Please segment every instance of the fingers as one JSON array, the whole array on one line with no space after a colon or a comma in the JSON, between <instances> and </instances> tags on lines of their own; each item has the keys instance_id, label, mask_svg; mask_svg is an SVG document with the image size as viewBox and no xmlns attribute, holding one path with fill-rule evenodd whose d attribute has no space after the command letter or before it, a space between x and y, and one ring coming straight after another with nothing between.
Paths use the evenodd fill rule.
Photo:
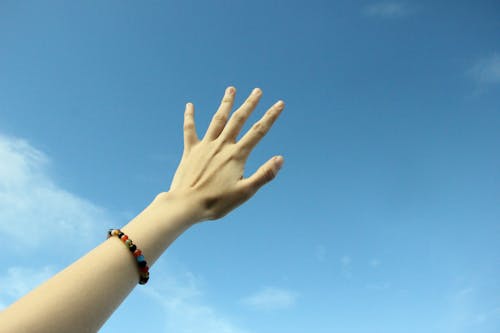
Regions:
<instances>
[{"instance_id":1,"label":"fingers","mask_svg":"<svg viewBox=\"0 0 500 333\"><path fill-rule=\"evenodd\" d=\"M189 149L193 145L199 141L197 136L194 119L194 105L191 103L187 103L186 106L184 116L184 145L185 149Z\"/></svg>"},{"instance_id":2,"label":"fingers","mask_svg":"<svg viewBox=\"0 0 500 333\"><path fill-rule=\"evenodd\" d=\"M214 115L205 135L205 139L213 140L217 138L225 127L228 118L234 104L235 88L231 86L226 89L225 94L217 111Z\"/></svg>"},{"instance_id":3,"label":"fingers","mask_svg":"<svg viewBox=\"0 0 500 333\"><path fill-rule=\"evenodd\" d=\"M255 88L247 99L244 103L238 110L234 112L229 121L221 133L221 137L227 141L234 141L238 135L247 119L250 115L257 105L262 95L262 92L259 88Z\"/></svg>"},{"instance_id":4,"label":"fingers","mask_svg":"<svg viewBox=\"0 0 500 333\"><path fill-rule=\"evenodd\" d=\"M269 109L259 121L255 123L252 127L241 139L238 143L242 152L244 156L248 156L250 152L263 137L265 136L284 108L284 102L280 100Z\"/></svg>"},{"instance_id":5,"label":"fingers","mask_svg":"<svg viewBox=\"0 0 500 333\"><path fill-rule=\"evenodd\" d=\"M241 180L240 184L242 191L251 195L258 191L262 186L274 179L284 162L283 156L275 156L262 165L253 175L248 178Z\"/></svg>"}]
</instances>

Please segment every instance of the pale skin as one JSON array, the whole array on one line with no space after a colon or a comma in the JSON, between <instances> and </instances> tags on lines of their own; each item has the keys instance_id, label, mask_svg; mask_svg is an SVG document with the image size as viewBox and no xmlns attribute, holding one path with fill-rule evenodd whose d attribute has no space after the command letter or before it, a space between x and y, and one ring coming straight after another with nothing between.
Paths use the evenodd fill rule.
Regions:
<instances>
[{"instance_id":1,"label":"pale skin","mask_svg":"<svg viewBox=\"0 0 500 333\"><path fill-rule=\"evenodd\" d=\"M184 148L182 157L168 191L159 193L145 209L121 229L140 248L151 267L177 237L198 222L219 219L249 199L264 185L273 180L284 161L282 156L276 156L270 159L248 178L244 178L244 168L249 154L269 130L284 108L284 101L279 101L267 110L263 116L237 141L237 137L248 117L256 107L263 93L257 87L239 108L231 114L236 91L234 87L228 87L221 102L203 138L198 138L194 118L194 104L187 103L184 115ZM97 332L116 309L138 284L139 275L136 262L130 252L117 237L111 237L66 268L18 300L0 313L0 331L22 333L60 333ZM148 288L147 284L138 288ZM155 278L153 271L151 279Z\"/></svg>"}]
</instances>

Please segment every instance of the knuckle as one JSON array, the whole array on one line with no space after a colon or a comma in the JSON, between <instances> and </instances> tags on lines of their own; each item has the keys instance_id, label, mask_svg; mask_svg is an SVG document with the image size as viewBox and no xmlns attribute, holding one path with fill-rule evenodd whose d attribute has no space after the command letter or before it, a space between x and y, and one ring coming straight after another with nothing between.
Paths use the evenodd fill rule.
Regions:
<instances>
[{"instance_id":1,"label":"knuckle","mask_svg":"<svg viewBox=\"0 0 500 333\"><path fill-rule=\"evenodd\" d=\"M278 114L275 110L269 110L264 116L268 118L272 121L273 121L277 118Z\"/></svg>"},{"instance_id":2,"label":"knuckle","mask_svg":"<svg viewBox=\"0 0 500 333\"><path fill-rule=\"evenodd\" d=\"M219 122L226 122L227 118L224 114L220 113L216 113L213 118L214 121Z\"/></svg>"},{"instance_id":3,"label":"knuckle","mask_svg":"<svg viewBox=\"0 0 500 333\"><path fill-rule=\"evenodd\" d=\"M238 124L243 124L246 118L243 113L239 112L238 112L233 115L234 121Z\"/></svg>"},{"instance_id":4,"label":"knuckle","mask_svg":"<svg viewBox=\"0 0 500 333\"><path fill-rule=\"evenodd\" d=\"M259 137L263 137L266 133L267 132L266 128L262 123L258 122L254 124L252 129Z\"/></svg>"},{"instance_id":5,"label":"knuckle","mask_svg":"<svg viewBox=\"0 0 500 333\"><path fill-rule=\"evenodd\" d=\"M247 158L250 152L251 147L247 145L237 144L238 148L237 149L232 157L233 160L238 161L245 161Z\"/></svg>"},{"instance_id":6,"label":"knuckle","mask_svg":"<svg viewBox=\"0 0 500 333\"><path fill-rule=\"evenodd\" d=\"M236 157L238 159L242 157L248 156L249 153L251 149L252 145L250 140L241 140L233 143L234 152L233 153Z\"/></svg>"},{"instance_id":7,"label":"knuckle","mask_svg":"<svg viewBox=\"0 0 500 333\"><path fill-rule=\"evenodd\" d=\"M234 100L233 99L232 97L225 97L223 98L221 103L224 104L230 103Z\"/></svg>"},{"instance_id":8,"label":"knuckle","mask_svg":"<svg viewBox=\"0 0 500 333\"><path fill-rule=\"evenodd\" d=\"M241 191L241 196L242 196L244 200L246 200L250 198L254 195L258 188L258 186L250 186L243 188Z\"/></svg>"},{"instance_id":9,"label":"knuckle","mask_svg":"<svg viewBox=\"0 0 500 333\"><path fill-rule=\"evenodd\" d=\"M184 130L193 130L195 126L193 122L186 122L184 125Z\"/></svg>"},{"instance_id":10,"label":"knuckle","mask_svg":"<svg viewBox=\"0 0 500 333\"><path fill-rule=\"evenodd\" d=\"M256 106L258 102L258 98L250 98L246 100L245 105L246 103L249 107L253 107Z\"/></svg>"},{"instance_id":11,"label":"knuckle","mask_svg":"<svg viewBox=\"0 0 500 333\"><path fill-rule=\"evenodd\" d=\"M265 182L268 182L275 178L275 174L276 175L273 169L271 168L267 168L265 171L264 178Z\"/></svg>"}]
</instances>

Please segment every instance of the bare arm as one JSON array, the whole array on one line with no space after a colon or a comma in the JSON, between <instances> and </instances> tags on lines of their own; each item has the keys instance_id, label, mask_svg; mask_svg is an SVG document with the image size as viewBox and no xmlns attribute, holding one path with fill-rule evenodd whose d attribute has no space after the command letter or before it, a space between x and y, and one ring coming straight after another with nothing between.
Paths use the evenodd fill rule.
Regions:
<instances>
[{"instance_id":1,"label":"bare arm","mask_svg":"<svg viewBox=\"0 0 500 333\"><path fill-rule=\"evenodd\" d=\"M282 101L276 104L236 143L236 139L243 125L256 106L262 93L259 89L254 90L242 106L229 117L234 101L235 87L229 87L203 139L199 140L196 132L194 118L194 107L190 102L186 106L184 121L184 151L178 168L174 176L169 191L158 194L152 203L122 229L142 251L151 267L174 240L191 226L198 222L220 218L250 198L262 186L274 178L283 162L283 157L274 157L264 164L249 178L243 178L244 165L251 151L270 128L284 107ZM135 259L118 238L112 237L104 242L0 313L0 332L39 333L96 332L105 322L138 283L139 276Z\"/></svg>"}]
</instances>

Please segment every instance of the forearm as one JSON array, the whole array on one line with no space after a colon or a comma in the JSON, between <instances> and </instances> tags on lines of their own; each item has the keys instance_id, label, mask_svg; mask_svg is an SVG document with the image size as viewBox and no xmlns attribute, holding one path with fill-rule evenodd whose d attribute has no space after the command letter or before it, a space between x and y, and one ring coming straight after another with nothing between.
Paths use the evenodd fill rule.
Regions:
<instances>
[{"instance_id":1,"label":"forearm","mask_svg":"<svg viewBox=\"0 0 500 333\"><path fill-rule=\"evenodd\" d=\"M121 229L143 253L150 267L179 235L196 222L221 218L253 196L260 188L274 178L283 163L283 157L275 156L266 162L248 178L244 178L244 167L249 154L267 132L284 108L284 103L280 101L267 110L263 117L236 143L237 138L246 120L259 102L262 91L256 87L241 107L229 118L235 95L235 87L228 87L220 106L213 118L203 139L199 141L194 120L194 106L191 102L186 105L184 120L184 151L168 192L158 195L149 206L128 224ZM115 237L111 237L74 263L0 313L0 332L33 333L65 333L96 332L139 282L139 273L136 261L129 250ZM104 238L107 230L103 230Z\"/></svg>"},{"instance_id":2,"label":"forearm","mask_svg":"<svg viewBox=\"0 0 500 333\"><path fill-rule=\"evenodd\" d=\"M41 285L0 313L0 327L7 332L31 333L96 332L128 295L138 283L139 275L137 265L133 256L117 237L110 237L77 261ZM122 229L142 251L150 268L172 242L194 222L194 217L190 216L185 204L174 200L166 194L161 194L143 211ZM102 230L105 238L106 230Z\"/></svg>"}]
</instances>

